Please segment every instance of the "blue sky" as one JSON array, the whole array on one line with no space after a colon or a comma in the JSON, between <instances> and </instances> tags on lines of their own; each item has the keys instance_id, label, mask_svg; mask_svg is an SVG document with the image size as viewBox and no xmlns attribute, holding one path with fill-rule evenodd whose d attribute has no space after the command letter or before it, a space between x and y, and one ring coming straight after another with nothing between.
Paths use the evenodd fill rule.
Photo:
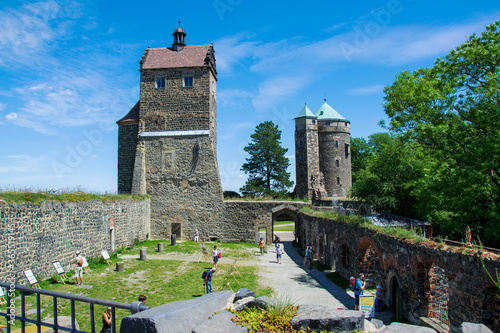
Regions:
<instances>
[{"instance_id":1,"label":"blue sky","mask_svg":"<svg viewBox=\"0 0 500 333\"><path fill-rule=\"evenodd\" d=\"M117 121L135 104L139 96L139 61L145 48L171 46L173 32L181 19L188 46L214 43L218 74L218 162L224 190L239 190L247 177L239 170L247 156L243 150L258 123L273 120L282 131L282 141L292 164L289 170L295 180L294 139L294 118L306 102L314 113L326 97L329 104L351 122L351 137L365 137L382 130L377 124L386 118L383 108L383 87L392 83L400 71L432 66L434 61L465 41L466 36L483 31L486 25L500 18L499 1L400 0L342 1L276 1L243 0L143 1L35 1L3 0L0 5L0 188L71 189L79 186L95 192L115 192L117 180Z\"/></svg>"}]
</instances>

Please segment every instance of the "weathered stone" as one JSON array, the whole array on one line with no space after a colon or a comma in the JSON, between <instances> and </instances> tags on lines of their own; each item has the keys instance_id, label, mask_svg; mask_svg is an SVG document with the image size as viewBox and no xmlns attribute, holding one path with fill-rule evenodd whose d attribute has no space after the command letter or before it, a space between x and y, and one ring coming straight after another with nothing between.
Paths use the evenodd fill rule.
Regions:
<instances>
[{"instance_id":1,"label":"weathered stone","mask_svg":"<svg viewBox=\"0 0 500 333\"><path fill-rule=\"evenodd\" d=\"M140 260L147 260L147 249L140 249Z\"/></svg>"},{"instance_id":2,"label":"weathered stone","mask_svg":"<svg viewBox=\"0 0 500 333\"><path fill-rule=\"evenodd\" d=\"M158 243L158 250L156 250L160 253L164 252L163 251L163 245L165 244L161 243Z\"/></svg>"},{"instance_id":3,"label":"weathered stone","mask_svg":"<svg viewBox=\"0 0 500 333\"><path fill-rule=\"evenodd\" d=\"M363 330L364 326L364 316L360 311L344 310L338 310L317 305L303 305L298 308L297 315L292 318L291 323L295 329L306 329L308 328L312 331L320 331L324 330L333 331L346 331Z\"/></svg>"},{"instance_id":4,"label":"weathered stone","mask_svg":"<svg viewBox=\"0 0 500 333\"><path fill-rule=\"evenodd\" d=\"M364 321L364 331L368 332L372 332L378 330L376 326L370 321L366 319Z\"/></svg>"},{"instance_id":5,"label":"weathered stone","mask_svg":"<svg viewBox=\"0 0 500 333\"><path fill-rule=\"evenodd\" d=\"M250 296L238 300L232 304L231 309L231 310L236 311L241 311L247 308L247 307L251 307L254 306L255 302L255 298L256 297Z\"/></svg>"},{"instance_id":6,"label":"weathered stone","mask_svg":"<svg viewBox=\"0 0 500 333\"><path fill-rule=\"evenodd\" d=\"M475 323L463 322L459 328L458 333L492 333L492 332L487 326L483 324Z\"/></svg>"},{"instance_id":7,"label":"weathered stone","mask_svg":"<svg viewBox=\"0 0 500 333\"><path fill-rule=\"evenodd\" d=\"M419 326L400 323L394 322L382 329L381 332L386 333L436 333L436 332L433 328Z\"/></svg>"},{"instance_id":8,"label":"weathered stone","mask_svg":"<svg viewBox=\"0 0 500 333\"><path fill-rule=\"evenodd\" d=\"M116 265L116 270L117 272L121 272L124 271L124 262L117 262Z\"/></svg>"},{"instance_id":9,"label":"weathered stone","mask_svg":"<svg viewBox=\"0 0 500 333\"><path fill-rule=\"evenodd\" d=\"M122 319L120 331L122 333L134 332L149 333L190 333L193 328L199 325L215 313L221 311L226 305L229 298L233 295L233 291L223 291L204 295L194 299L173 302L128 316Z\"/></svg>"},{"instance_id":10,"label":"weathered stone","mask_svg":"<svg viewBox=\"0 0 500 333\"><path fill-rule=\"evenodd\" d=\"M238 290L235 295L234 302L244 298L250 297L250 296L255 298L256 296L255 292L252 291L246 288L242 288Z\"/></svg>"},{"instance_id":11,"label":"weathered stone","mask_svg":"<svg viewBox=\"0 0 500 333\"><path fill-rule=\"evenodd\" d=\"M382 320L376 319L377 318L373 318L372 317L371 322L374 326L375 328L379 330L383 328L385 325Z\"/></svg>"},{"instance_id":12,"label":"weathered stone","mask_svg":"<svg viewBox=\"0 0 500 333\"><path fill-rule=\"evenodd\" d=\"M259 296L255 301L255 306L262 309L266 309L274 304L275 304L276 300L273 298L265 296Z\"/></svg>"},{"instance_id":13,"label":"weathered stone","mask_svg":"<svg viewBox=\"0 0 500 333\"><path fill-rule=\"evenodd\" d=\"M229 333L227 332L236 333L247 333L249 328L239 325L232 321L232 319L235 315L230 312L226 310L215 315L206 321L192 329L192 333Z\"/></svg>"}]
</instances>

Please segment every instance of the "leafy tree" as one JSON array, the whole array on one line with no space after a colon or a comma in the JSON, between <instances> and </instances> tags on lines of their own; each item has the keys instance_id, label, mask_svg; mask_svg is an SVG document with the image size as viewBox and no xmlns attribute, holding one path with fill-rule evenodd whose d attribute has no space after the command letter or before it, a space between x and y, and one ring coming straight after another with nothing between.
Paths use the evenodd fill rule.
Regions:
<instances>
[{"instance_id":1,"label":"leafy tree","mask_svg":"<svg viewBox=\"0 0 500 333\"><path fill-rule=\"evenodd\" d=\"M251 135L251 142L244 149L250 156L240 169L250 176L246 183L240 190L244 195L249 195L253 196L260 195L268 195L272 196L285 195L289 187L293 186L293 181L290 180L290 174L286 171L290 164L289 160L285 155L288 149L281 147L281 130L271 121L267 121L260 124L256 127L255 133Z\"/></svg>"},{"instance_id":2,"label":"leafy tree","mask_svg":"<svg viewBox=\"0 0 500 333\"><path fill-rule=\"evenodd\" d=\"M429 213L429 218L434 220L442 230L462 237L466 225L470 225L473 232L480 235L486 243L500 245L500 20L486 27L486 31L479 36L473 35L462 45L451 51L446 57L437 59L433 67L416 70L412 73L405 71L399 74L393 84L385 88L385 110L390 119L390 130L403 136L411 142L415 142L428 151L440 163L434 163L431 172L428 195L433 197L440 204Z\"/></svg>"},{"instance_id":3,"label":"leafy tree","mask_svg":"<svg viewBox=\"0 0 500 333\"><path fill-rule=\"evenodd\" d=\"M421 218L418 209L419 198L417 189L424 174L426 160L422 149L397 137L383 132L371 137L367 144L373 153L365 161L366 167L358 172L357 179L350 190L353 196L371 203L376 211L391 213L413 218Z\"/></svg>"}]
</instances>

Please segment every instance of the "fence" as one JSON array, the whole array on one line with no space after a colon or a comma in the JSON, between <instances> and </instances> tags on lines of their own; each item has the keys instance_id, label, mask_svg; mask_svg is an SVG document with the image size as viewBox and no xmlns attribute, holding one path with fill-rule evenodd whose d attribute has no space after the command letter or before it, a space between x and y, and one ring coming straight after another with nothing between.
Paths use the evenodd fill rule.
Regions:
<instances>
[{"instance_id":1,"label":"fence","mask_svg":"<svg viewBox=\"0 0 500 333\"><path fill-rule=\"evenodd\" d=\"M101 305L113 308L112 309L111 332L116 333L116 325L115 308L130 310L132 314L145 310L149 308L143 302L135 301L130 304L93 298L82 296L29 287L19 285L0 282L0 287L4 287L7 291L6 294L7 308L7 312L0 312L0 316L7 318L7 333L11 332L12 321L17 320L21 320L21 332L25 332L26 328L26 323L31 323L37 325L37 332L41 333L41 327L51 327L56 333L60 331L79 333L89 333L75 328L75 302L89 303L90 309L90 321L91 333L95 333L94 310L94 305ZM71 306L71 328L60 326L58 323L58 315L57 302L58 298L70 300ZM41 321L40 295L53 296L53 323L49 323ZM25 297L27 293L32 294L36 294L36 312L37 319L31 319L26 317L26 306ZM20 292L21 310L18 316L15 311L15 308L11 308L11 297L14 290Z\"/></svg>"}]
</instances>

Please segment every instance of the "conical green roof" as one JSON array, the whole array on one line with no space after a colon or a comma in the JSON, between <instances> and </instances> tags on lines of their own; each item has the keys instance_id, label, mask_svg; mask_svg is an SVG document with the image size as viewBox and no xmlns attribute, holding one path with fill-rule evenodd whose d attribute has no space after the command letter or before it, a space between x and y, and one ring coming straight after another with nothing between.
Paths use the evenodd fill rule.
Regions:
<instances>
[{"instance_id":1,"label":"conical green roof","mask_svg":"<svg viewBox=\"0 0 500 333\"><path fill-rule=\"evenodd\" d=\"M304 106L297 117L295 117L295 119L302 118L316 118L316 117L312 112L307 106L308 105L304 105Z\"/></svg>"},{"instance_id":2,"label":"conical green roof","mask_svg":"<svg viewBox=\"0 0 500 333\"><path fill-rule=\"evenodd\" d=\"M338 121L351 122L342 116L335 110L330 106L327 104L326 99L325 101L316 112L314 115L317 117L318 121Z\"/></svg>"}]
</instances>

